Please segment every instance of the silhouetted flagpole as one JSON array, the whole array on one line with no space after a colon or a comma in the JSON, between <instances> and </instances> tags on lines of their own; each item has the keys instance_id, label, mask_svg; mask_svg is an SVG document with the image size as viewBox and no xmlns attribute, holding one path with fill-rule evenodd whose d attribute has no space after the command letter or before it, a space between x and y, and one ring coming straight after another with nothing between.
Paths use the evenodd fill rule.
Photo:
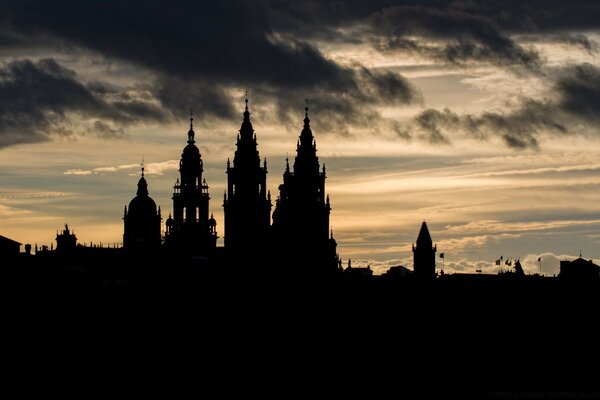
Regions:
<instances>
[{"instance_id":1,"label":"silhouetted flagpole","mask_svg":"<svg viewBox=\"0 0 600 400\"><path fill-rule=\"evenodd\" d=\"M538 261L540 266L540 270L539 275L542 276L542 262L541 257L542 256L538 257Z\"/></svg>"}]
</instances>

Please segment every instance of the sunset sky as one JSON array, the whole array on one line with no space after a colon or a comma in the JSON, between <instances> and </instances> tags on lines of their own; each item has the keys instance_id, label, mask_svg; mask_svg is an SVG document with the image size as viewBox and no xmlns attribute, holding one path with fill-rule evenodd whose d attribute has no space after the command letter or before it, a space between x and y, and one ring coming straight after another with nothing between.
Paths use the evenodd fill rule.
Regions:
<instances>
[{"instance_id":1,"label":"sunset sky","mask_svg":"<svg viewBox=\"0 0 600 400\"><path fill-rule=\"evenodd\" d=\"M304 98L309 98L309 113L321 163L327 166L326 188L332 203L331 224L344 265L350 257L354 266L371 265L378 274L399 263L412 268L411 246L424 219L449 271L496 272L495 259L520 259L527 273L538 272L540 255L544 274L557 273L559 260L580 256L600 260L600 1L484 1L233 1L211 2L161 1L146 2L0 0L0 234L25 243L50 244L66 222L74 229L81 243L121 243L123 230L122 211L134 195L143 157L150 193L166 217L172 209L171 197L182 149L186 143L190 108L211 194L210 208L218 222L219 237L223 235L222 197L226 186L225 162L234 155L236 135L241 125L245 90L249 91L249 105L261 157L268 158L268 185L275 199L287 156L293 159L304 116Z\"/></svg>"}]
</instances>

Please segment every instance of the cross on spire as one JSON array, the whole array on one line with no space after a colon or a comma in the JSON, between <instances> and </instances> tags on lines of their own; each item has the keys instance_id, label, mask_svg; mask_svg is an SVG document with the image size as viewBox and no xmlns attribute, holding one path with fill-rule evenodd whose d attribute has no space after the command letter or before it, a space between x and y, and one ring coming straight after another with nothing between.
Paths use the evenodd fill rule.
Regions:
<instances>
[{"instance_id":1,"label":"cross on spire","mask_svg":"<svg viewBox=\"0 0 600 400\"><path fill-rule=\"evenodd\" d=\"M308 102L309 102L308 98L305 98L305 113L304 124L304 128L308 128L310 127L309 122L310 124L310 120L308 116Z\"/></svg>"}]
</instances>

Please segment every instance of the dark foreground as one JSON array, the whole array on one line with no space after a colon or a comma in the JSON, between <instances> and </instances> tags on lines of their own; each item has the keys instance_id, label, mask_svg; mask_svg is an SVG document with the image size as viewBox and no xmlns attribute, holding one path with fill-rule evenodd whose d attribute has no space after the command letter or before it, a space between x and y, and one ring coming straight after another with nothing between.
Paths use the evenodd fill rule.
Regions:
<instances>
[{"instance_id":1,"label":"dark foreground","mask_svg":"<svg viewBox=\"0 0 600 400\"><path fill-rule=\"evenodd\" d=\"M162 267L136 269L101 277L79 271L34 270L4 275L3 283L4 375L29 382L49 379L54 382L87 381L107 382L123 380L143 384L167 382L196 394L208 394L212 397L271 395L286 398L298 395L313 398L348 395L370 398L397 398L402 395L427 398L445 398L457 395L474 395L485 398L566 397L598 397L600 349L598 342L599 289L597 285L564 285L555 280L539 281L463 283L447 280L424 285L410 280L385 281L376 279L352 280L338 278L304 279L291 276L216 272L209 269Z\"/></svg>"}]
</instances>

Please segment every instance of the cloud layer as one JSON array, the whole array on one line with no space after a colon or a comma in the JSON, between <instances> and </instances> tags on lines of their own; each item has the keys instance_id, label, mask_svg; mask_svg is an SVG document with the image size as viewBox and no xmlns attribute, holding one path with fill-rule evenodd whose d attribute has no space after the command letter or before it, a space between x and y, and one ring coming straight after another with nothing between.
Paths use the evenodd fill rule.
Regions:
<instances>
[{"instance_id":1,"label":"cloud layer","mask_svg":"<svg viewBox=\"0 0 600 400\"><path fill-rule=\"evenodd\" d=\"M127 126L141 122L164 123L193 107L200 118L230 119L240 111L235 106L244 88L250 88L257 104L271 104L273 122L289 124L307 96L319 107L322 131L346 134L361 127L374 133L395 132L403 139L417 138L427 143L448 144L453 140L445 130L458 128L480 139L498 134L507 146L515 148L537 147L540 132L569 133L573 126L557 117L556 109L595 124L593 102L582 102L583 98L595 99L598 90L578 75L598 74L594 67L575 66L576 78L559 77L554 90L562 99L523 99L519 109L509 113L488 112L481 115L461 115L451 110L425 109L405 128L396 117L385 116L380 108L424 104L420 90L398 73L365 65L340 63L320 49L320 43L365 44L382 53L416 54L426 59L464 66L476 64L491 65L527 73L544 73L544 60L536 49L517 41L518 35L570 43L594 53L596 44L582 32L595 28L600 11L597 1L570 2L546 1L521 3L452 1L335 2L311 1L294 4L279 1L186 2L154 2L144 6L114 1L80 2L5 1L0 7L0 50L34 50L42 48L57 54L105 59L107 63L125 63L144 71L144 93L122 98L116 94L132 89L102 81L88 82L76 71L61 65L57 58L38 61L26 59L8 61L1 68L0 96L6 105L0 115L0 146L44 140L50 135L72 135L83 131L108 138L124 136ZM73 127L81 123L72 114L87 120L87 128Z\"/></svg>"},{"instance_id":2,"label":"cloud layer","mask_svg":"<svg viewBox=\"0 0 600 400\"><path fill-rule=\"evenodd\" d=\"M33 142L46 140L49 135L70 135L87 132L110 138L124 135L123 126L141 121L163 121L161 110L151 104L136 100L105 101L103 94L92 86L87 86L78 80L77 73L60 65L52 57L34 62L28 59L10 62L0 67L0 147L21 143ZM72 125L69 116L74 114L93 121L87 128Z\"/></svg>"}]
</instances>

